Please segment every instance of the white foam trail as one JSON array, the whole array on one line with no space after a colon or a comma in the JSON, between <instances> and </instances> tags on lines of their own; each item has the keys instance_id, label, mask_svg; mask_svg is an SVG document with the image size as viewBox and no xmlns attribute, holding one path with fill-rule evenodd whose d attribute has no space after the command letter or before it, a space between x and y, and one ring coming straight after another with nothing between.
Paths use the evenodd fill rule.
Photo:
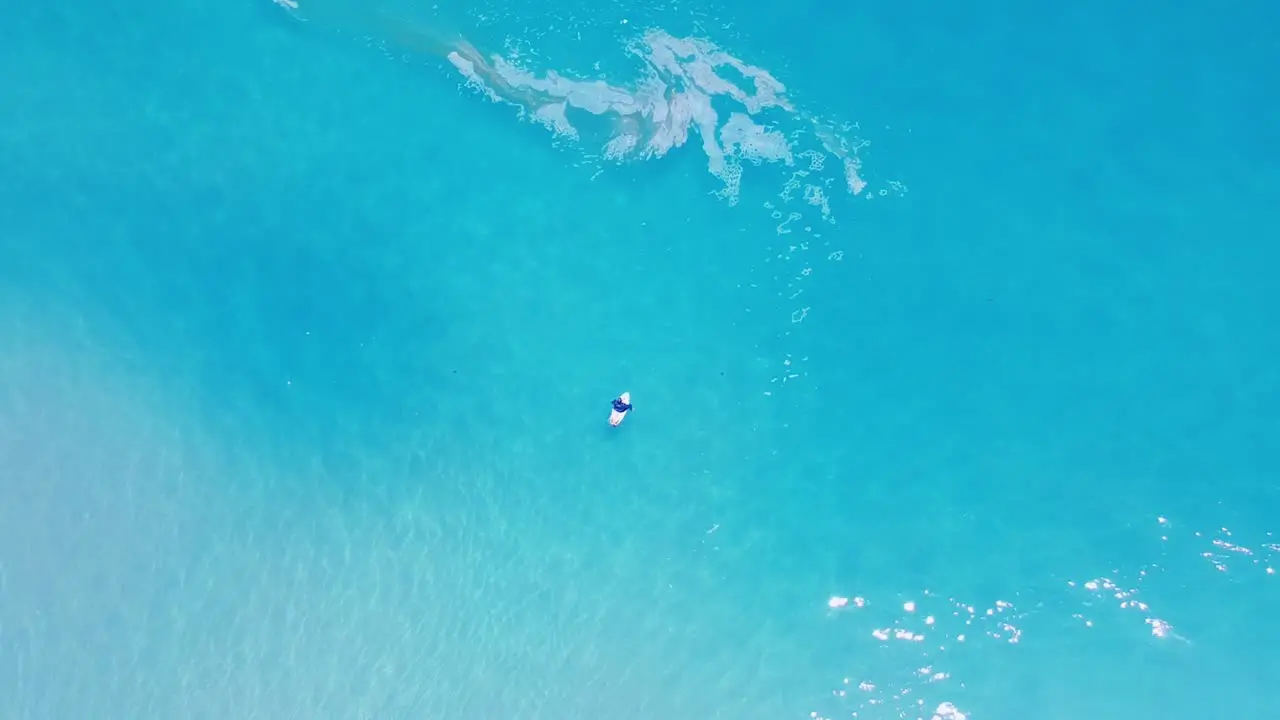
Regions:
<instances>
[{"instance_id":1,"label":"white foam trail","mask_svg":"<svg viewBox=\"0 0 1280 720\"><path fill-rule=\"evenodd\" d=\"M766 70L741 61L705 39L675 37L661 30L648 30L625 48L642 62L642 75L626 86L599 79L572 79L550 69L537 74L499 55L485 56L468 42L459 41L447 57L468 83L491 99L515 105L527 117L541 122L558 135L578 139L587 135L574 121L574 112L610 119L611 132L600 140L599 155L610 160L650 159L662 157L697 137L710 173L725 184L721 195L733 203L739 199L743 163L795 166L797 157L804 157L808 166L790 177L799 190L799 179L825 170L825 157L832 154L840 161L841 183L851 195L863 193L868 185L859 175L860 163L855 152L866 143L846 137L839 129L797 110L786 96L786 87ZM825 200L813 201L827 184L803 183L807 201L825 207ZM716 109L716 101L734 108L726 113ZM806 138L814 147L800 146ZM790 134L779 129L789 124Z\"/></svg>"}]
</instances>

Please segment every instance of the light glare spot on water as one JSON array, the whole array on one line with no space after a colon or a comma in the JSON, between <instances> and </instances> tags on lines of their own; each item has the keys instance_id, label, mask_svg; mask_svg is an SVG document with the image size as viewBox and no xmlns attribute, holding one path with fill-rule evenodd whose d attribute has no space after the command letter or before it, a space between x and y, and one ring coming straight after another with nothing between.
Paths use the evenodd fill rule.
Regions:
<instances>
[{"instance_id":1,"label":"light glare spot on water","mask_svg":"<svg viewBox=\"0 0 1280 720\"><path fill-rule=\"evenodd\" d=\"M851 605L885 607L885 603L872 603L859 596L853 603L848 595L832 595L826 602L828 609L841 611L831 615L856 633L850 642L870 642L885 648L919 648L911 652L918 665L908 672L898 662L878 664L865 677L843 676L830 694L842 704L840 710L814 711L812 718L861 717L872 708L892 708L903 718L923 717L953 719L966 716L946 695L954 680L964 687L962 664L951 655L953 645L996 642L1013 653L1023 640L1027 623L1061 612L1085 632L1091 631L1099 618L1137 623L1156 642L1176 641L1190 645L1191 640L1179 634L1170 620L1154 613L1144 585L1156 574L1164 572L1164 565L1150 564L1127 571L1117 570L1081 581L1066 580L1063 596L1038 596L1033 610L1021 611L1011 601L998 598L986 603L972 603L922 590L923 600L901 602L901 613L885 616L846 614ZM1225 539L1234 535L1228 528L1219 528L1212 533L1192 532L1184 536L1209 548L1198 552L1189 547L1185 559L1206 558L1213 573L1203 579L1209 582L1228 569L1224 562L1232 558L1246 560L1246 567L1258 567L1266 578L1275 575L1270 564L1280 549L1268 531L1257 550ZM1174 524L1161 515L1155 524L1158 533L1168 533ZM938 703L932 716L916 714L920 703ZM916 616L921 609L928 612L921 625ZM851 685L858 687L858 694L844 692ZM1121 576L1133 579L1122 583Z\"/></svg>"}]
</instances>

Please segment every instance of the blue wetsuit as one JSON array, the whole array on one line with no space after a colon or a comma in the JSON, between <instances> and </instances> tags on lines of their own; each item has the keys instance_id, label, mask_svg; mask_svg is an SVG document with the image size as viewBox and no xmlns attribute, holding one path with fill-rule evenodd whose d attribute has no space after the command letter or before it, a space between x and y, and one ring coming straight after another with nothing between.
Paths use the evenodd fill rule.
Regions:
<instances>
[{"instance_id":1,"label":"blue wetsuit","mask_svg":"<svg viewBox=\"0 0 1280 720\"><path fill-rule=\"evenodd\" d=\"M621 413L625 413L630 411L634 408L631 404L625 403L619 398L615 398L612 402L612 407L614 411Z\"/></svg>"}]
</instances>

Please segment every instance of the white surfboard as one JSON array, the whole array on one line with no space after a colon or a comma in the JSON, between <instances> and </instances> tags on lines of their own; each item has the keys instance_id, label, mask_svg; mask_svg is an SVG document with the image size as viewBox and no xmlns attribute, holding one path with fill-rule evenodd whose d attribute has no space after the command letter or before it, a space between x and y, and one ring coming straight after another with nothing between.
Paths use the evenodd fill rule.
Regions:
<instances>
[{"instance_id":1,"label":"white surfboard","mask_svg":"<svg viewBox=\"0 0 1280 720\"><path fill-rule=\"evenodd\" d=\"M610 425L616 427L620 425L625 418L628 412L619 412L616 410L611 409L611 413L609 419ZM624 404L631 405L631 400L629 392L623 392L619 397Z\"/></svg>"}]
</instances>

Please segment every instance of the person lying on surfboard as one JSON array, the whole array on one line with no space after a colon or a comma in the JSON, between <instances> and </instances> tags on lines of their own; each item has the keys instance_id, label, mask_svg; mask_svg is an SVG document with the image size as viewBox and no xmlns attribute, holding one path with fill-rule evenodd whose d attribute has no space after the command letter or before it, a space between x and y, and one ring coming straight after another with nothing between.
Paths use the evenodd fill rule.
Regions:
<instances>
[{"instance_id":1,"label":"person lying on surfboard","mask_svg":"<svg viewBox=\"0 0 1280 720\"><path fill-rule=\"evenodd\" d=\"M630 396L629 392L625 392L612 401L612 411L610 417L610 424L615 427L619 425L625 417L633 408L630 402Z\"/></svg>"}]
</instances>

